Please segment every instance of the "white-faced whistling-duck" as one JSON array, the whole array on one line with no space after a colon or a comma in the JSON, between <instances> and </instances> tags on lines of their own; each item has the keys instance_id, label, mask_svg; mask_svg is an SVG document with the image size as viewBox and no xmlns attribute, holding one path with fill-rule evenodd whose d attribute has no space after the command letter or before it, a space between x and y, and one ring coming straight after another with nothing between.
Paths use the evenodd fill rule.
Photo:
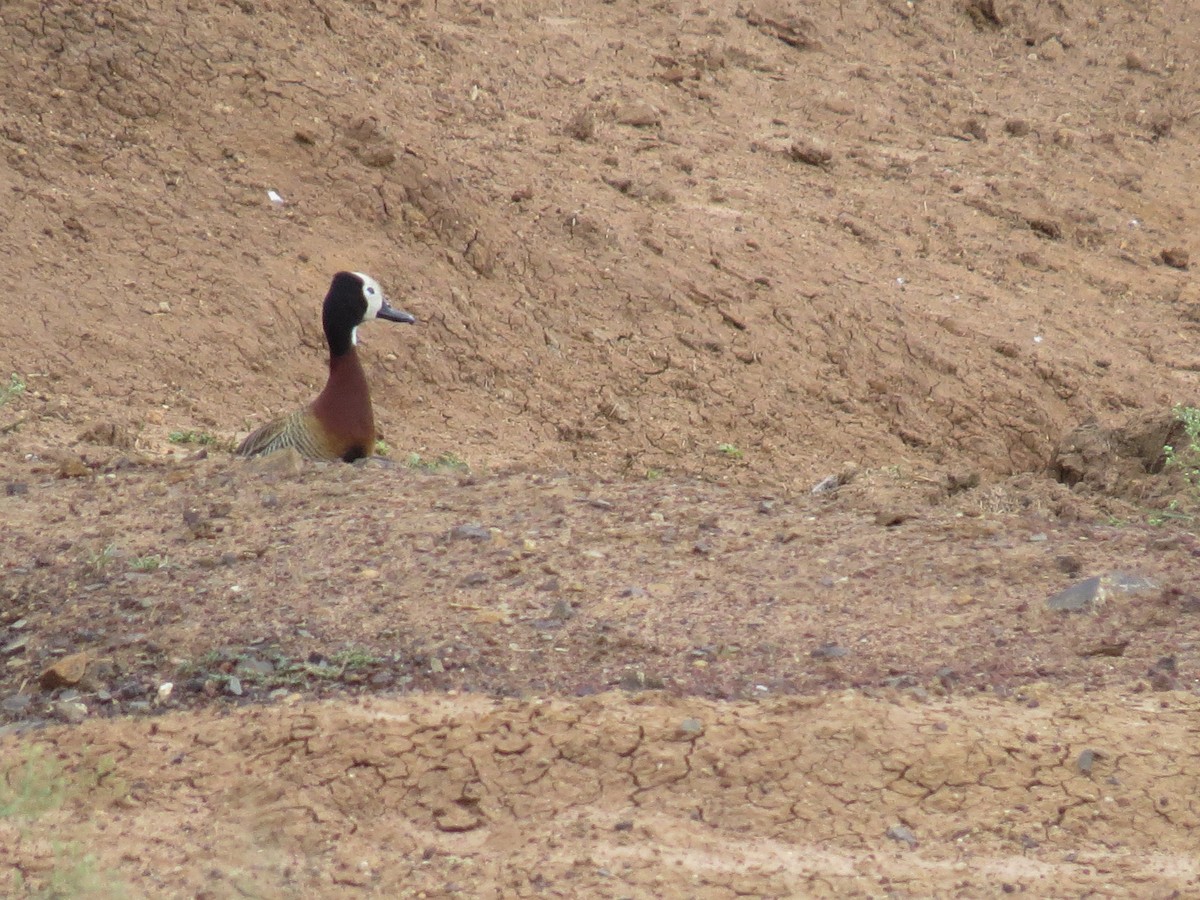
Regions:
<instances>
[{"instance_id":1,"label":"white-faced whistling-duck","mask_svg":"<svg viewBox=\"0 0 1200 900\"><path fill-rule=\"evenodd\" d=\"M396 309L388 303L381 287L373 278L361 273L339 272L333 278L323 306L323 326L330 353L328 379L322 392L308 405L288 415L261 426L246 437L237 449L237 455L250 456L292 447L304 457L316 460L342 460L348 462L373 454L377 438L368 384L356 350L358 326L375 318L410 324L416 321L411 314Z\"/></svg>"}]
</instances>

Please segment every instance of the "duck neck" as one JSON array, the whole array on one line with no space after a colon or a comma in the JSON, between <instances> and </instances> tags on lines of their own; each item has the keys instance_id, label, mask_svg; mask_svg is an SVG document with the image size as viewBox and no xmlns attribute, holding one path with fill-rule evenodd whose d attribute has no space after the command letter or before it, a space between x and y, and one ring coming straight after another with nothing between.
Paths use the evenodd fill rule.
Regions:
<instances>
[{"instance_id":1,"label":"duck neck","mask_svg":"<svg viewBox=\"0 0 1200 900\"><path fill-rule=\"evenodd\" d=\"M313 403L313 412L324 425L335 433L362 439L374 443L374 426L372 405L366 377L355 347L351 345L347 351L339 354L331 354L329 362L329 374L325 387Z\"/></svg>"}]
</instances>

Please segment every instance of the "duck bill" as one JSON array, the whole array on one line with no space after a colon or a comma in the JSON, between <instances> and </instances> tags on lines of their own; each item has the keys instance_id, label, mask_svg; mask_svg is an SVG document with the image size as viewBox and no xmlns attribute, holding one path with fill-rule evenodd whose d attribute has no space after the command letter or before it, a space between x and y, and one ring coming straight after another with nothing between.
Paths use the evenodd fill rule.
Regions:
<instances>
[{"instance_id":1,"label":"duck bill","mask_svg":"<svg viewBox=\"0 0 1200 900\"><path fill-rule=\"evenodd\" d=\"M385 301L384 301L377 315L378 318L400 323L415 324L416 320L412 314L395 308Z\"/></svg>"}]
</instances>

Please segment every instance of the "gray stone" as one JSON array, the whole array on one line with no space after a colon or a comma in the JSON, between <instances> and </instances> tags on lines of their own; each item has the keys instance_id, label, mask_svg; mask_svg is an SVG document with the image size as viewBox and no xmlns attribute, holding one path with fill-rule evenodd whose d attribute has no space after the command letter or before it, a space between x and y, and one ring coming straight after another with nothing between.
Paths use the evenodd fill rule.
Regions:
<instances>
[{"instance_id":1,"label":"gray stone","mask_svg":"<svg viewBox=\"0 0 1200 900\"><path fill-rule=\"evenodd\" d=\"M917 846L918 842L913 832L906 826L898 824L889 827L885 833L888 838L898 842L902 842L906 844L911 848Z\"/></svg>"},{"instance_id":2,"label":"gray stone","mask_svg":"<svg viewBox=\"0 0 1200 900\"><path fill-rule=\"evenodd\" d=\"M1089 776L1092 771L1095 761L1102 756L1099 752L1091 749L1085 749L1080 754L1077 760L1077 766L1080 772Z\"/></svg>"},{"instance_id":3,"label":"gray stone","mask_svg":"<svg viewBox=\"0 0 1200 900\"><path fill-rule=\"evenodd\" d=\"M834 659L844 657L848 655L850 651L843 647L833 644L824 644L811 651L811 657L817 659Z\"/></svg>"},{"instance_id":4,"label":"gray stone","mask_svg":"<svg viewBox=\"0 0 1200 900\"><path fill-rule=\"evenodd\" d=\"M23 715L29 708L32 702L32 699L29 695L18 693L9 696L0 701L0 711L12 715Z\"/></svg>"},{"instance_id":5,"label":"gray stone","mask_svg":"<svg viewBox=\"0 0 1200 900\"><path fill-rule=\"evenodd\" d=\"M51 711L55 718L71 724L77 724L85 719L89 712L87 707L84 703L76 701L55 701L51 706Z\"/></svg>"},{"instance_id":6,"label":"gray stone","mask_svg":"<svg viewBox=\"0 0 1200 900\"><path fill-rule=\"evenodd\" d=\"M816 495L833 492L840 486L841 482L837 475L829 475L824 478L811 487L810 493Z\"/></svg>"},{"instance_id":7,"label":"gray stone","mask_svg":"<svg viewBox=\"0 0 1200 900\"><path fill-rule=\"evenodd\" d=\"M1112 572L1083 580L1070 586L1047 600L1047 607L1052 610L1073 612L1090 611L1104 604L1115 592L1134 594L1154 589L1158 586L1152 580L1135 574L1116 572Z\"/></svg>"},{"instance_id":8,"label":"gray stone","mask_svg":"<svg viewBox=\"0 0 1200 900\"><path fill-rule=\"evenodd\" d=\"M452 540L473 540L482 542L492 540L492 534L490 530L478 524L461 524L449 530L448 537Z\"/></svg>"},{"instance_id":9,"label":"gray stone","mask_svg":"<svg viewBox=\"0 0 1200 900\"><path fill-rule=\"evenodd\" d=\"M1100 576L1094 576L1070 586L1049 599L1046 604L1051 610L1066 611L1082 611L1090 609L1104 602L1107 593L1102 586Z\"/></svg>"}]
</instances>

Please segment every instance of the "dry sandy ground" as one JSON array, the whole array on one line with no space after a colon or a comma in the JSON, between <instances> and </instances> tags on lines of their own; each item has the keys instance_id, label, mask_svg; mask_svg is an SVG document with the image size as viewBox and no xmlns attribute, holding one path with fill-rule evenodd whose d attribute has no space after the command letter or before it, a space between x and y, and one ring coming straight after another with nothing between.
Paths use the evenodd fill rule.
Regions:
<instances>
[{"instance_id":1,"label":"dry sandy ground","mask_svg":"<svg viewBox=\"0 0 1200 900\"><path fill-rule=\"evenodd\" d=\"M1189 442L1171 409L1197 404L1200 228L1200 16L1189 2L984 0L595 3L241 0L211 4L10 0L0 6L0 383L0 893L45 896L321 897L1184 896L1200 891L1200 673L1197 486L1162 450ZM227 447L254 424L311 398L325 377L318 307L330 274L343 267L373 273L421 324L361 332L387 458L355 466L232 460ZM1082 611L1058 611L1048 602L1075 584Z\"/></svg>"}]
</instances>

